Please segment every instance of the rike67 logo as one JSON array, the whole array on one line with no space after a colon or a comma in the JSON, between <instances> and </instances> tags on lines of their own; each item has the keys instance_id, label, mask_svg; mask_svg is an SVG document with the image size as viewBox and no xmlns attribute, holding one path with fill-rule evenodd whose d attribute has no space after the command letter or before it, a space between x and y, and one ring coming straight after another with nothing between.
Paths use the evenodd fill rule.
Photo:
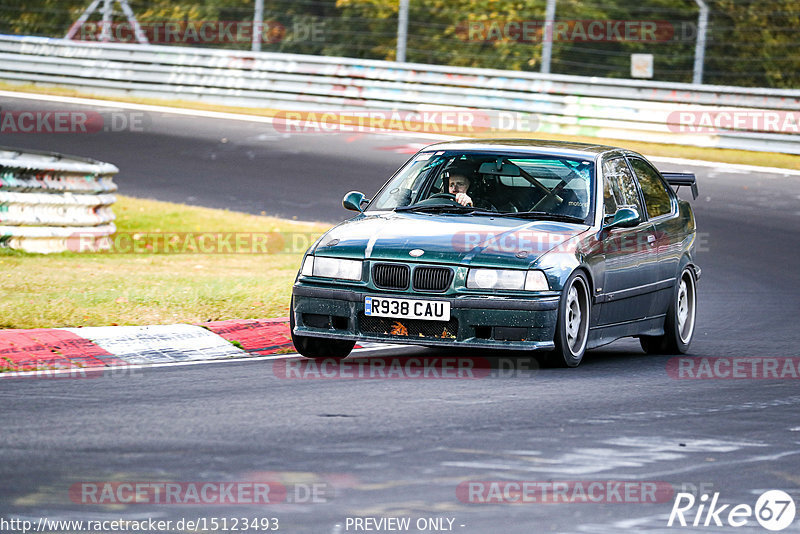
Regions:
<instances>
[{"instance_id":1,"label":"rike67 logo","mask_svg":"<svg viewBox=\"0 0 800 534\"><path fill-rule=\"evenodd\" d=\"M679 493L675 496L675 500L668 521L670 527L677 522L676 526L708 527L712 526L721 527L726 524L732 527L741 527L747 524L755 515L755 520L764 528L771 531L779 531L789 527L795 518L796 508L792 497L782 490L769 490L760 495L753 508L747 504L718 504L719 492L715 492L709 502L709 495L703 494L698 500L691 493Z\"/></svg>"}]
</instances>

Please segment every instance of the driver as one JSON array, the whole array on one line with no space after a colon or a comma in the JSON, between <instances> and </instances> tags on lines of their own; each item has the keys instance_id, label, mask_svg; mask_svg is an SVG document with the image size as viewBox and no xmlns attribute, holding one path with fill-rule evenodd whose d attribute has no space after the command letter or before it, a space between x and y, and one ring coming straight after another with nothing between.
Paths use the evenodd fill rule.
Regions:
<instances>
[{"instance_id":1,"label":"driver","mask_svg":"<svg viewBox=\"0 0 800 534\"><path fill-rule=\"evenodd\" d=\"M447 172L448 186L449 193L454 195L456 202L464 206L473 206L472 198L467 193L472 181L464 174L457 171Z\"/></svg>"},{"instance_id":2,"label":"driver","mask_svg":"<svg viewBox=\"0 0 800 534\"><path fill-rule=\"evenodd\" d=\"M469 176L470 172L461 167L456 167L445 170L444 177L447 182L449 193L455 196L455 201L464 206L473 206L485 209L495 209L490 203L482 199L478 199L474 202L470 195L467 193L473 181Z\"/></svg>"}]
</instances>

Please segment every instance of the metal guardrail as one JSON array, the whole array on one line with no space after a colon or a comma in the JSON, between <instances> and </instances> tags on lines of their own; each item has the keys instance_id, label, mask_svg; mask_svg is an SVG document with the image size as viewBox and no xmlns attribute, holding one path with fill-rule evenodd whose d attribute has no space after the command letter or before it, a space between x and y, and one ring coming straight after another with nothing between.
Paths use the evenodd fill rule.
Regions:
<instances>
[{"instance_id":1,"label":"metal guardrail","mask_svg":"<svg viewBox=\"0 0 800 534\"><path fill-rule=\"evenodd\" d=\"M117 190L112 177L119 171L115 165L87 159L40 151L19 151L12 148L0 147L0 246L42 253L89 249L115 232L114 215L110 207L117 199L112 193ZM77 239L83 248L78 247Z\"/></svg>"},{"instance_id":2,"label":"metal guardrail","mask_svg":"<svg viewBox=\"0 0 800 534\"><path fill-rule=\"evenodd\" d=\"M237 106L305 110L357 110L368 109L418 111L434 108L461 109L516 113L520 124L534 124L539 132L800 154L800 133L790 127L800 115L800 91L679 84L519 72L261 52L72 41L34 37L0 36L0 79L16 82L77 87L94 93L205 101ZM680 121L681 113L696 119L705 112L711 118L730 111L745 119L730 127L702 127L702 120L693 128ZM789 128L780 129L789 113ZM764 119L771 113L773 123Z\"/></svg>"}]
</instances>

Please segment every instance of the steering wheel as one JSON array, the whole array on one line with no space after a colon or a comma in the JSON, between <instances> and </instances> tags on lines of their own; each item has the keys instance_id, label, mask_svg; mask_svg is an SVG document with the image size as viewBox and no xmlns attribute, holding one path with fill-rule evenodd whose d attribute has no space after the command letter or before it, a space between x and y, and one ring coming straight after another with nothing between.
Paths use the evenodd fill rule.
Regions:
<instances>
[{"instance_id":1,"label":"steering wheel","mask_svg":"<svg viewBox=\"0 0 800 534\"><path fill-rule=\"evenodd\" d=\"M442 192L432 195L418 204L444 205L448 204L441 201L449 201L455 205L461 205L455 199L455 195L450 193Z\"/></svg>"}]
</instances>

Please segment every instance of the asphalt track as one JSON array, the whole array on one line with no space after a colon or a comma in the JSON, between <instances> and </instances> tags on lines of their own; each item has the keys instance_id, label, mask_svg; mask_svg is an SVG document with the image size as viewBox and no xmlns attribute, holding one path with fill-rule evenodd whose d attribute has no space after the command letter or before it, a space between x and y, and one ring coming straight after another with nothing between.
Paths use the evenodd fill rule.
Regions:
<instances>
[{"instance_id":1,"label":"asphalt track","mask_svg":"<svg viewBox=\"0 0 800 534\"><path fill-rule=\"evenodd\" d=\"M456 488L465 481L664 481L676 488L719 494L719 504L754 504L763 490L782 489L800 505L800 390L797 379L675 380L667 371L668 357L645 356L632 339L592 351L578 370L533 369L502 373L475 380L288 380L279 377L282 359L153 369L92 380L5 380L0 382L0 518L100 519L278 517L282 533L356 532L347 517L447 518L456 532L479 533L731 531L732 527L666 527L673 502L476 504L460 500ZM120 193L246 211L334 222L347 216L339 204L342 193L355 188L370 194L406 159L402 146L422 141L394 135L282 134L268 124L151 114L144 132L2 135L0 145L45 149L94 157L118 164ZM690 356L703 357L799 357L800 278L795 260L800 238L800 176L661 163L662 170L694 170L698 176L701 196L693 203L701 236L698 325ZM320 483L325 495L313 502L253 506L133 504L110 506L79 504L69 500L69 487L82 481L253 481L279 481L302 492L303 484ZM75 109L64 105L3 98L2 109ZM423 349L401 349L389 354L453 356ZM766 532L752 517L738 532ZM798 532L799 519L785 532Z\"/></svg>"}]
</instances>

